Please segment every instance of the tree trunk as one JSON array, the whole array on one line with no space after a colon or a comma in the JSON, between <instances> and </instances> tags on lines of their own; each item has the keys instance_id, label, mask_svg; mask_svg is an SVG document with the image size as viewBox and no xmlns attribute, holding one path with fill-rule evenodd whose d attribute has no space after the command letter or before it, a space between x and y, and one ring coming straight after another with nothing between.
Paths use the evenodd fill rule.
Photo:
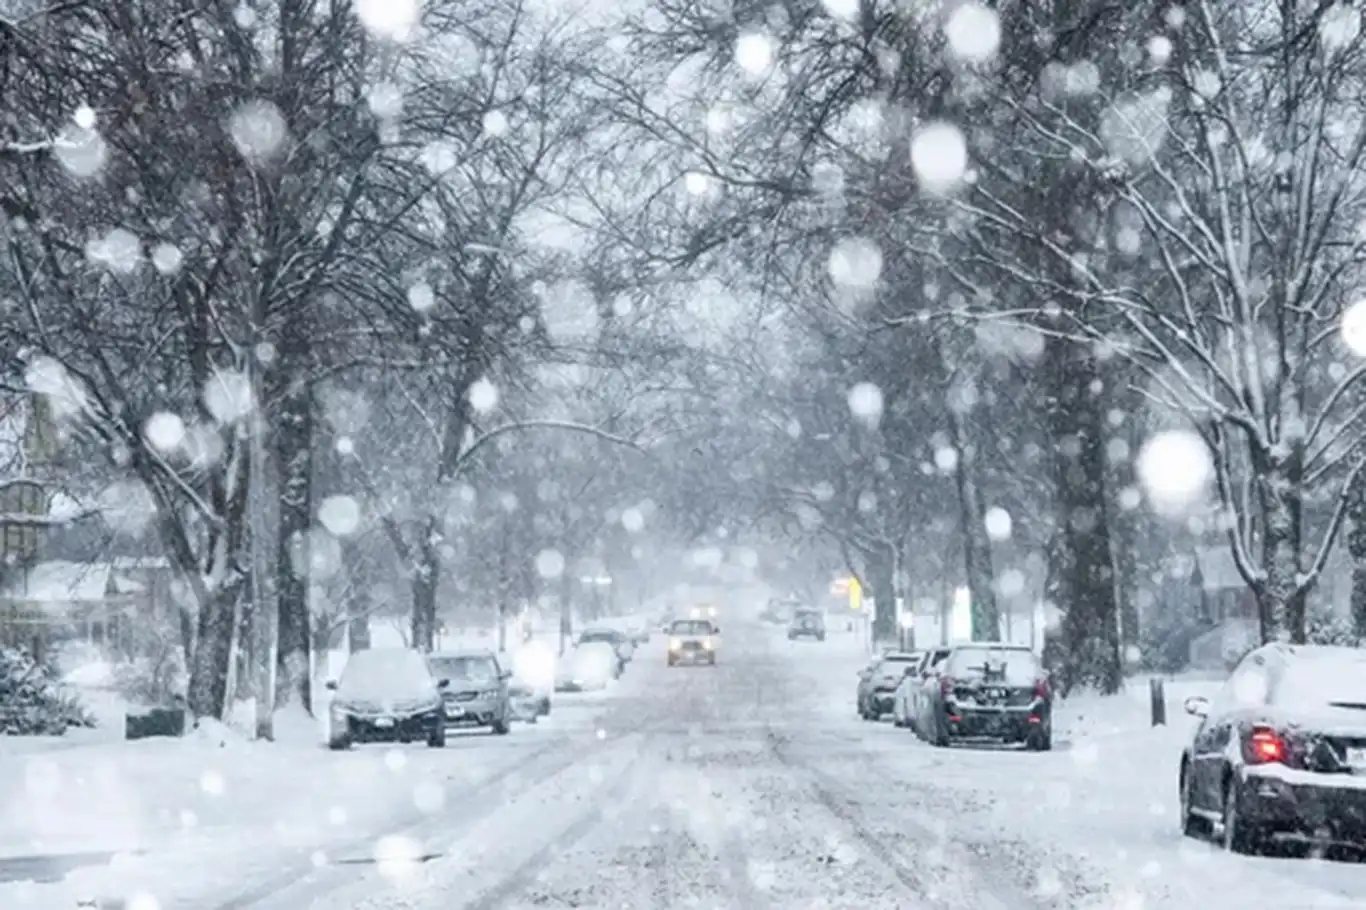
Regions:
<instances>
[{"instance_id":1,"label":"tree trunk","mask_svg":"<svg viewBox=\"0 0 1366 910\"><path fill-rule=\"evenodd\" d=\"M992 556L985 530L985 508L977 482L977 447L973 438L973 423L960 408L951 403L947 410L952 441L958 455L955 477L959 506L965 576L971 599L970 603L972 638L978 641L998 641L1002 636L1000 610L997 602Z\"/></svg>"},{"instance_id":2,"label":"tree trunk","mask_svg":"<svg viewBox=\"0 0 1366 910\"><path fill-rule=\"evenodd\" d=\"M1360 641L1366 641L1366 471L1357 473L1350 488L1347 509L1347 516L1350 523L1346 538L1346 546L1352 561L1352 584L1350 600L1350 609L1353 634Z\"/></svg>"},{"instance_id":3,"label":"tree trunk","mask_svg":"<svg viewBox=\"0 0 1366 910\"><path fill-rule=\"evenodd\" d=\"M898 637L898 625L896 601L894 552L889 547L865 553L865 571L868 584L874 600L873 635L874 641L880 644L896 641Z\"/></svg>"},{"instance_id":4,"label":"tree trunk","mask_svg":"<svg viewBox=\"0 0 1366 910\"><path fill-rule=\"evenodd\" d=\"M436 624L436 596L441 567L440 554L440 543L434 539L435 529L429 526L416 543L415 550L418 557L412 580L412 593L413 601L411 619L412 647L429 653L434 647Z\"/></svg>"},{"instance_id":5,"label":"tree trunk","mask_svg":"<svg viewBox=\"0 0 1366 910\"><path fill-rule=\"evenodd\" d=\"M1303 644L1307 636L1307 591L1300 584L1303 522L1302 447L1292 446L1284 455L1253 451L1253 466L1257 473L1259 501L1263 519L1261 540L1262 562L1265 569L1265 581L1255 588L1261 637L1264 643L1278 640L1285 634L1292 643Z\"/></svg>"},{"instance_id":6,"label":"tree trunk","mask_svg":"<svg viewBox=\"0 0 1366 910\"><path fill-rule=\"evenodd\" d=\"M295 694L307 712L312 713L311 684L311 615L309 599L311 583L310 535L313 507L312 477L313 473L312 445L314 428L311 388L301 383L283 392L274 427L275 461L280 470L275 591L278 619L276 707L283 705Z\"/></svg>"},{"instance_id":7,"label":"tree trunk","mask_svg":"<svg viewBox=\"0 0 1366 910\"><path fill-rule=\"evenodd\" d=\"M1106 501L1106 460L1101 377L1092 353L1086 347L1050 337L1045 353L1054 448L1055 501L1064 559L1054 568L1063 598L1057 605L1064 611L1059 644L1069 686L1091 686L1108 695L1117 692L1122 684L1118 614L1113 557Z\"/></svg>"}]
</instances>

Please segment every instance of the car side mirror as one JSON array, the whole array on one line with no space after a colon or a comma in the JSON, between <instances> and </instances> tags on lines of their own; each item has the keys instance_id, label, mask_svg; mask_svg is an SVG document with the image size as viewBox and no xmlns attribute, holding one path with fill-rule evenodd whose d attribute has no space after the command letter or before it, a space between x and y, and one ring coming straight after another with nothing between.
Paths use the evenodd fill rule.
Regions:
<instances>
[{"instance_id":1,"label":"car side mirror","mask_svg":"<svg viewBox=\"0 0 1366 910\"><path fill-rule=\"evenodd\" d=\"M325 689L329 691L336 691L338 687L338 684L336 680L328 680L325 684Z\"/></svg>"},{"instance_id":2,"label":"car side mirror","mask_svg":"<svg viewBox=\"0 0 1366 910\"><path fill-rule=\"evenodd\" d=\"M510 680L513 674L512 671L508 670L501 670L499 674L499 678L501 681L505 681Z\"/></svg>"},{"instance_id":3,"label":"car side mirror","mask_svg":"<svg viewBox=\"0 0 1366 910\"><path fill-rule=\"evenodd\" d=\"M1184 709L1190 715L1203 718L1208 716L1210 709L1210 703L1207 698L1200 696L1191 696L1186 699L1184 703Z\"/></svg>"},{"instance_id":4,"label":"car side mirror","mask_svg":"<svg viewBox=\"0 0 1366 910\"><path fill-rule=\"evenodd\" d=\"M437 681L437 687L440 689L445 689L449 686L450 682L450 678L442 678Z\"/></svg>"},{"instance_id":5,"label":"car side mirror","mask_svg":"<svg viewBox=\"0 0 1366 910\"><path fill-rule=\"evenodd\" d=\"M721 632L719 626L713 628L713 634L718 636Z\"/></svg>"}]
</instances>

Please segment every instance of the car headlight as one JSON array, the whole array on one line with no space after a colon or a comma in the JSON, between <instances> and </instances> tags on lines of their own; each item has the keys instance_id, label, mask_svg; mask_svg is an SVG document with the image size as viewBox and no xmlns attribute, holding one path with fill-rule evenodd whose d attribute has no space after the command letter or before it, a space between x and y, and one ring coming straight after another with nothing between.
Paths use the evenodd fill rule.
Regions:
<instances>
[{"instance_id":1,"label":"car headlight","mask_svg":"<svg viewBox=\"0 0 1366 910\"><path fill-rule=\"evenodd\" d=\"M706 650L713 650L713 641L709 636L703 640L703 648Z\"/></svg>"},{"instance_id":2,"label":"car headlight","mask_svg":"<svg viewBox=\"0 0 1366 910\"><path fill-rule=\"evenodd\" d=\"M669 640L669 650L679 650L681 647L681 639L672 636Z\"/></svg>"}]
</instances>

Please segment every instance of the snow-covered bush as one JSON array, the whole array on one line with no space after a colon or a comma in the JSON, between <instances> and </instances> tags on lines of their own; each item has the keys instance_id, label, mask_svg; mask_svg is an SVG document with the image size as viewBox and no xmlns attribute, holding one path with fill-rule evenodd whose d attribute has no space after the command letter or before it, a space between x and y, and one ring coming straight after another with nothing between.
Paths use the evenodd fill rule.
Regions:
<instances>
[{"instance_id":1,"label":"snow-covered bush","mask_svg":"<svg viewBox=\"0 0 1366 910\"><path fill-rule=\"evenodd\" d=\"M25 651L6 647L0 649L0 735L62 735L71 726L94 726L94 721L73 693L63 687L54 667L34 661Z\"/></svg>"},{"instance_id":2,"label":"snow-covered bush","mask_svg":"<svg viewBox=\"0 0 1366 910\"><path fill-rule=\"evenodd\" d=\"M1353 631L1350 618L1338 615L1332 611L1311 609L1307 618L1306 640L1311 644L1360 647L1362 643Z\"/></svg>"}]
</instances>

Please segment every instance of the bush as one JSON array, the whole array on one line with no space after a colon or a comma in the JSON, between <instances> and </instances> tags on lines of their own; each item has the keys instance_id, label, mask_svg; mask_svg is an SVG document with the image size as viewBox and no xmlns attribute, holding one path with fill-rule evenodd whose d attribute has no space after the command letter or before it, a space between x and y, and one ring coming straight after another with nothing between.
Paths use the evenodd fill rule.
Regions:
<instances>
[{"instance_id":1,"label":"bush","mask_svg":"<svg viewBox=\"0 0 1366 910\"><path fill-rule=\"evenodd\" d=\"M94 727L94 722L74 694L63 688L54 666L37 663L23 650L0 646L0 734L15 735L62 735L72 726Z\"/></svg>"}]
</instances>

